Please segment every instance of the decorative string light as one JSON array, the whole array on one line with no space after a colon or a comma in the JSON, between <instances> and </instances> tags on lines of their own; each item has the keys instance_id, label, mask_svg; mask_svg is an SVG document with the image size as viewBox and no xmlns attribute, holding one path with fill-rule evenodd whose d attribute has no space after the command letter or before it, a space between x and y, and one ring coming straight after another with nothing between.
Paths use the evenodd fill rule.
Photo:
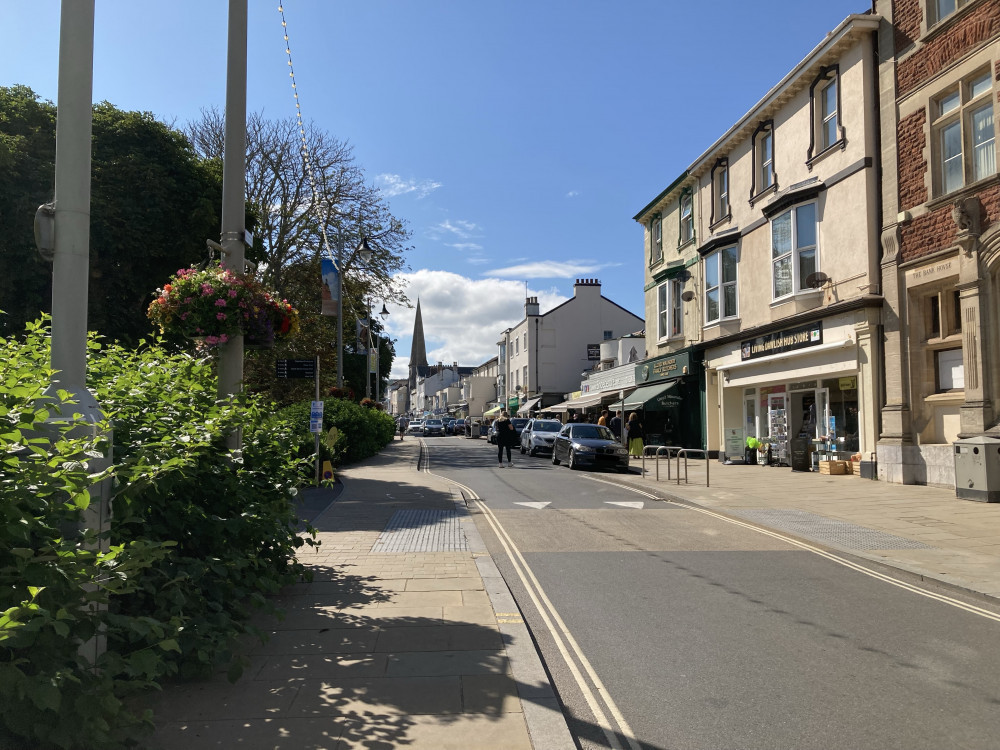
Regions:
<instances>
[{"instance_id":1,"label":"decorative string light","mask_svg":"<svg viewBox=\"0 0 1000 750\"><path fill-rule=\"evenodd\" d=\"M317 193L316 182L313 171L310 152L306 136L295 76L286 21L282 4L278 4L278 10L280 15L288 67L296 110L297 121L301 142L301 152L305 171L310 184L313 206L317 205ZM342 273L335 256L329 245L325 221L319 221L323 250L332 261L337 268L338 273Z\"/></svg>"}]
</instances>

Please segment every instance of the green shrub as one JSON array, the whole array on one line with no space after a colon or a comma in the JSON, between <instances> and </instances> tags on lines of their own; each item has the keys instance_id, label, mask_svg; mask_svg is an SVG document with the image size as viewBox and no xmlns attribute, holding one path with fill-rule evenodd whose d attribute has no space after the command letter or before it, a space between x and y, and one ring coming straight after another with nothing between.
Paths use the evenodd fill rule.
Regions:
<instances>
[{"instance_id":1,"label":"green shrub","mask_svg":"<svg viewBox=\"0 0 1000 750\"><path fill-rule=\"evenodd\" d=\"M288 449L294 438L289 424L271 416L270 406L250 397L217 402L212 363L144 344L138 353L90 341L88 382L113 426L112 522L101 553L93 533L81 537L74 530L96 480L87 460L106 452L99 438L78 437L57 426L44 437L40 427L54 409L72 407L57 401L36 403L49 382L47 329L31 325L23 341L0 339L0 438L4 523L0 525L0 719L8 731L31 740L31 747L124 748L152 717L134 715L125 709L129 695L173 675L194 676L225 667L235 680L243 666L233 647L237 635L252 631L247 621L253 609L268 606L267 595L300 578L305 570L295 559L296 549L315 540L298 536L292 502L302 467ZM107 651L92 665L77 652L78 646L97 632L107 639ZM242 431L243 451L233 454L226 450L226 437L234 430ZM105 610L91 608L91 603L107 603Z\"/></svg>"},{"instance_id":2,"label":"green shrub","mask_svg":"<svg viewBox=\"0 0 1000 750\"><path fill-rule=\"evenodd\" d=\"M320 460L329 460L336 466L353 463L375 455L395 437L395 424L392 417L377 409L364 407L350 400L335 398L329 398L324 401L323 430L320 453ZM307 401L286 407L278 412L276 419L293 426L295 454L304 459L315 455L315 435L308 431L311 404ZM336 427L338 432L337 441L331 449L326 438L331 427Z\"/></svg>"}]
</instances>

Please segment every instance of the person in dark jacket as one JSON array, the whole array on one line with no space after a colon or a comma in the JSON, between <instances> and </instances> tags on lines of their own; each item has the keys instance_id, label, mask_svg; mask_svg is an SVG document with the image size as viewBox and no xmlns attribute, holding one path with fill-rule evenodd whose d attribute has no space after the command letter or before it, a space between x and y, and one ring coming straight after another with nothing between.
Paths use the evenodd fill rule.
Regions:
<instances>
[{"instance_id":1,"label":"person in dark jacket","mask_svg":"<svg viewBox=\"0 0 1000 750\"><path fill-rule=\"evenodd\" d=\"M507 467L512 467L511 453L511 449L514 445L517 438L516 432L507 412L503 411L494 426L494 432L498 449L498 460L500 468L504 466L503 456L506 449Z\"/></svg>"}]
</instances>

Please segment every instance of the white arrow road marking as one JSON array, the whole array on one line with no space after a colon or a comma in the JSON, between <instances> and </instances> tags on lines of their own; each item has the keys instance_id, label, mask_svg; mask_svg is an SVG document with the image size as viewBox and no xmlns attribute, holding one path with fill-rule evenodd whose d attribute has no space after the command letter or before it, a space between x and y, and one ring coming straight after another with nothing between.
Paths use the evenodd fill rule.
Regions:
<instances>
[{"instance_id":1,"label":"white arrow road marking","mask_svg":"<svg viewBox=\"0 0 1000 750\"><path fill-rule=\"evenodd\" d=\"M514 504L526 506L535 509L543 509L552 503L549 502L515 502Z\"/></svg>"},{"instance_id":2,"label":"white arrow road marking","mask_svg":"<svg viewBox=\"0 0 1000 750\"><path fill-rule=\"evenodd\" d=\"M636 509L640 509L644 508L644 503L641 501L605 501L605 504L608 504Z\"/></svg>"}]
</instances>

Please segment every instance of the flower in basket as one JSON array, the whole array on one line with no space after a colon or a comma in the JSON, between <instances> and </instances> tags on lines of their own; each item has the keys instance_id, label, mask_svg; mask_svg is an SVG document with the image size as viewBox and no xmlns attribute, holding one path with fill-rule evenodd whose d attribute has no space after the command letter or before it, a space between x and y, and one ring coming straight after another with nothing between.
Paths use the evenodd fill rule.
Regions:
<instances>
[{"instance_id":1,"label":"flower in basket","mask_svg":"<svg viewBox=\"0 0 1000 750\"><path fill-rule=\"evenodd\" d=\"M291 335L298 330L298 311L286 300L279 300L255 282L248 282L248 286L253 290L252 302L241 314L241 327L246 338L254 341L265 342Z\"/></svg>"},{"instance_id":2,"label":"flower in basket","mask_svg":"<svg viewBox=\"0 0 1000 750\"><path fill-rule=\"evenodd\" d=\"M223 344L240 330L243 311L253 304L253 293L241 277L216 263L202 269L196 268L180 269L158 292L157 296L147 308L147 317L166 335L179 335L189 338L203 339L207 345Z\"/></svg>"}]
</instances>

